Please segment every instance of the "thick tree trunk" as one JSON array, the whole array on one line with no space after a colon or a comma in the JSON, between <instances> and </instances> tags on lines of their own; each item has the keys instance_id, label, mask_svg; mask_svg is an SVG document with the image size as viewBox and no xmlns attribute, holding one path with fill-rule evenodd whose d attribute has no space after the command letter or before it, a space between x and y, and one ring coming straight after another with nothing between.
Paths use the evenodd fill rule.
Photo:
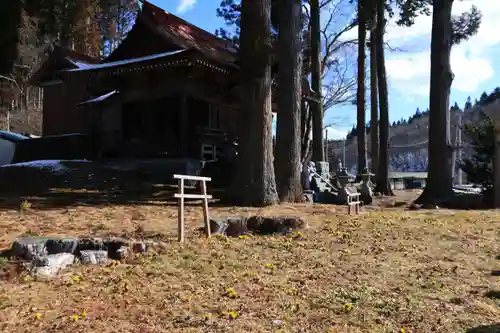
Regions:
<instances>
[{"instance_id":1,"label":"thick tree trunk","mask_svg":"<svg viewBox=\"0 0 500 333\"><path fill-rule=\"evenodd\" d=\"M379 99L380 114L379 131L380 129L379 146L379 160L377 182L375 192L376 192L386 195L393 195L389 182L389 110L388 95L387 80L385 62L384 39L384 32L386 23L385 16L385 0L380 0L377 4L376 44L376 55L377 75Z\"/></svg>"},{"instance_id":2,"label":"thick tree trunk","mask_svg":"<svg viewBox=\"0 0 500 333\"><path fill-rule=\"evenodd\" d=\"M302 72L301 13L302 7L302 0L281 0L281 13L279 17L279 25L278 48L280 62L278 68L278 89L277 93L278 113L276 135L276 152L275 157L276 179L280 201L286 202L299 202L302 198L301 173L301 122Z\"/></svg>"},{"instance_id":3,"label":"thick tree trunk","mask_svg":"<svg viewBox=\"0 0 500 333\"><path fill-rule=\"evenodd\" d=\"M453 196L453 180L450 172L451 168L453 148L451 144L449 98L453 75L450 65L450 56L452 44L452 10L453 0L433 0L433 7L431 45L431 67L430 90L429 134L428 151L428 176L425 189L421 196L415 202L421 204L438 204L448 202Z\"/></svg>"},{"instance_id":4,"label":"thick tree trunk","mask_svg":"<svg viewBox=\"0 0 500 333\"><path fill-rule=\"evenodd\" d=\"M320 19L320 7L319 0L311 0L310 3L311 27L311 82L312 89L316 94L317 98L322 101L321 66L321 42ZM313 135L313 148L312 146L313 153L312 160L316 162L319 161L324 161L323 122L323 106L321 102L319 103L311 103L310 109L312 113L313 125L312 131Z\"/></svg>"},{"instance_id":5,"label":"thick tree trunk","mask_svg":"<svg viewBox=\"0 0 500 333\"><path fill-rule=\"evenodd\" d=\"M362 1L358 1L358 40L357 85L357 165L357 171L358 175L361 174L366 167L366 162L367 158L366 151L366 102L365 98L366 94L365 88L365 80L366 58L365 52L366 50L366 15L361 5Z\"/></svg>"},{"instance_id":6,"label":"thick tree trunk","mask_svg":"<svg viewBox=\"0 0 500 333\"><path fill-rule=\"evenodd\" d=\"M2 2L2 8L0 12L0 17L1 21L0 25L1 29L0 38L0 74L7 75L11 73L15 62L17 61L18 55L19 34L19 30L21 22L22 2L18 0L10 0Z\"/></svg>"},{"instance_id":7,"label":"thick tree trunk","mask_svg":"<svg viewBox=\"0 0 500 333\"><path fill-rule=\"evenodd\" d=\"M240 146L238 156L238 168L235 176L233 198L238 205L261 206L274 204L278 202L275 179L272 150L271 80L270 53L271 46L270 33L270 22L271 0L243 0L241 14L240 56L242 73L242 88L241 124L240 129L241 133Z\"/></svg>"},{"instance_id":8,"label":"thick tree trunk","mask_svg":"<svg viewBox=\"0 0 500 333\"><path fill-rule=\"evenodd\" d=\"M378 168L379 154L379 128L378 105L378 98L377 77L376 54L376 40L375 31L371 29L370 36L370 104L371 116L370 125L371 155L371 168L372 172L377 172ZM373 181L376 182L376 174Z\"/></svg>"}]
</instances>

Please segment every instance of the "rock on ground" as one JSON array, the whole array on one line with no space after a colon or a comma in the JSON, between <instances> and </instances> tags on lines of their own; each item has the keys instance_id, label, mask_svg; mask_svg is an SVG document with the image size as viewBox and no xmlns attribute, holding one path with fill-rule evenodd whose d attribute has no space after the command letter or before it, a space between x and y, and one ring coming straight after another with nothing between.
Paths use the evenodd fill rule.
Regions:
<instances>
[{"instance_id":1,"label":"rock on ground","mask_svg":"<svg viewBox=\"0 0 500 333\"><path fill-rule=\"evenodd\" d=\"M300 218L294 217L273 217L251 216L247 221L247 225L248 229L255 233L260 234L286 234L296 230L304 228L306 225L305 221Z\"/></svg>"},{"instance_id":2,"label":"rock on ground","mask_svg":"<svg viewBox=\"0 0 500 333\"><path fill-rule=\"evenodd\" d=\"M66 237L68 238L60 238L41 236L30 236L20 238L15 241L14 242L11 248L11 254L12 256L27 260L32 260L35 258L41 257L52 254L63 253L74 253L78 243L78 238Z\"/></svg>"},{"instance_id":3,"label":"rock on ground","mask_svg":"<svg viewBox=\"0 0 500 333\"><path fill-rule=\"evenodd\" d=\"M212 234L221 234L234 237L248 233L249 231L246 225L246 217L228 217L210 218L210 229Z\"/></svg>"},{"instance_id":4,"label":"rock on ground","mask_svg":"<svg viewBox=\"0 0 500 333\"><path fill-rule=\"evenodd\" d=\"M82 264L106 264L108 261L108 252L104 250L84 250L80 251L80 259Z\"/></svg>"},{"instance_id":5,"label":"rock on ground","mask_svg":"<svg viewBox=\"0 0 500 333\"><path fill-rule=\"evenodd\" d=\"M56 276L59 271L71 265L75 262L75 255L68 253L59 253L57 254L51 254L41 258L36 259L33 263L35 267L33 269L33 275L37 277L46 278L51 278Z\"/></svg>"}]
</instances>

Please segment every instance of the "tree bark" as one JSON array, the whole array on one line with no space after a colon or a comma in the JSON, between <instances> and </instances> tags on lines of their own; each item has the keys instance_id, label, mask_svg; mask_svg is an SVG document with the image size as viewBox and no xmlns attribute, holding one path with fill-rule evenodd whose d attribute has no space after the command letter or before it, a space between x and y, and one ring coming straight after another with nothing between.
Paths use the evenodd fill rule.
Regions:
<instances>
[{"instance_id":1,"label":"tree bark","mask_svg":"<svg viewBox=\"0 0 500 333\"><path fill-rule=\"evenodd\" d=\"M376 35L375 29L372 29L370 33L370 109L371 113L370 128L371 152L371 168L372 172L377 172L378 168L379 154L379 134L378 99L377 76L376 53ZM374 177L374 182L376 182L376 174Z\"/></svg>"},{"instance_id":2,"label":"tree bark","mask_svg":"<svg viewBox=\"0 0 500 333\"><path fill-rule=\"evenodd\" d=\"M301 124L303 129L302 134L301 160L303 165L305 160L309 158L311 154L311 143L310 136L312 125L312 116L310 108L310 104L303 99L302 106L302 111L301 109L302 115Z\"/></svg>"},{"instance_id":3,"label":"tree bark","mask_svg":"<svg viewBox=\"0 0 500 333\"><path fill-rule=\"evenodd\" d=\"M22 2L18 0L11 0L2 2L2 9L0 12L1 25L0 44L0 74L7 75L11 73L15 63L18 59L19 29L21 23L22 7Z\"/></svg>"},{"instance_id":4,"label":"tree bark","mask_svg":"<svg viewBox=\"0 0 500 333\"><path fill-rule=\"evenodd\" d=\"M242 0L241 17L240 54L243 87L241 113L241 136L238 157L238 168L235 174L233 197L237 204L252 206L262 206L276 204L278 200L275 179L272 150L272 124L271 101L271 73L270 58L271 42L270 35L271 25L270 20L271 0Z\"/></svg>"},{"instance_id":5,"label":"tree bark","mask_svg":"<svg viewBox=\"0 0 500 333\"><path fill-rule=\"evenodd\" d=\"M279 20L278 50L280 62L278 68L278 86L277 95L278 111L276 135L276 150L275 157L276 179L280 201L285 202L299 202L302 198L301 169L301 124L302 68L301 17L302 0L281 0L281 12Z\"/></svg>"},{"instance_id":6,"label":"tree bark","mask_svg":"<svg viewBox=\"0 0 500 333\"><path fill-rule=\"evenodd\" d=\"M312 160L316 162L320 161L324 161L323 123L322 87L321 80L321 42L320 19L320 7L319 0L311 0L310 3L311 29L311 83L312 89L316 94L316 98L321 102L317 103L311 103L310 110L311 108L313 126L312 130L313 152Z\"/></svg>"},{"instance_id":7,"label":"tree bark","mask_svg":"<svg viewBox=\"0 0 500 333\"><path fill-rule=\"evenodd\" d=\"M366 102L365 97L366 93L365 88L365 79L366 57L365 53L366 49L366 18L365 10L362 6L362 1L358 0L358 37L357 86L357 158L357 175L361 174L366 167L367 154L366 153Z\"/></svg>"},{"instance_id":8,"label":"tree bark","mask_svg":"<svg viewBox=\"0 0 500 333\"><path fill-rule=\"evenodd\" d=\"M379 160L377 182L375 192L386 195L393 195L389 181L389 110L388 95L387 80L385 63L384 34L386 22L385 15L385 0L379 0L377 4L376 44L376 56L377 74L380 117L379 127L380 131L379 144Z\"/></svg>"},{"instance_id":9,"label":"tree bark","mask_svg":"<svg viewBox=\"0 0 500 333\"><path fill-rule=\"evenodd\" d=\"M453 0L433 0L433 6L431 44L431 64L429 122L428 163L428 176L425 189L416 202L420 204L437 204L449 201L453 196L453 180L450 172L451 168L453 148L451 143L449 97L453 76L450 64L450 56L452 44L452 10Z\"/></svg>"}]
</instances>

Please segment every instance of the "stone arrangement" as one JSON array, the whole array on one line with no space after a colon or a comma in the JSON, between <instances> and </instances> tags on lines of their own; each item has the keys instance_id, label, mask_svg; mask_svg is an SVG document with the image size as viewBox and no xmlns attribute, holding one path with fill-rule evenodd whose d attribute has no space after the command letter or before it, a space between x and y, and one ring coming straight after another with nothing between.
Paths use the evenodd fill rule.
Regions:
<instances>
[{"instance_id":1,"label":"stone arrangement","mask_svg":"<svg viewBox=\"0 0 500 333\"><path fill-rule=\"evenodd\" d=\"M306 223L302 218L281 216L275 217L253 216L248 217L238 216L231 217L219 217L210 219L210 226L212 234L222 234L232 237L236 237L250 233L263 235L278 234L286 234L306 227Z\"/></svg>"},{"instance_id":2,"label":"stone arrangement","mask_svg":"<svg viewBox=\"0 0 500 333\"><path fill-rule=\"evenodd\" d=\"M304 200L307 202L331 203L344 205L348 203L350 196L355 193L360 193L360 200L365 205L371 204L373 200L373 184L370 178L374 176L366 167L360 175L361 181L358 185L351 182L353 178L339 160L339 168L333 178L329 174L329 164L325 162L310 162L308 166L310 179L311 187L315 191L304 191Z\"/></svg>"},{"instance_id":3,"label":"stone arrangement","mask_svg":"<svg viewBox=\"0 0 500 333\"><path fill-rule=\"evenodd\" d=\"M142 241L132 241L124 239L114 238L86 238L70 237L62 238L38 236L30 236L17 239L13 244L11 248L5 255L12 259L18 260L22 262L24 267L33 275L37 277L48 278L56 276L59 271L73 264L106 264L110 260L120 260L124 258L129 254L134 252L139 253L146 252L149 244Z\"/></svg>"}]
</instances>

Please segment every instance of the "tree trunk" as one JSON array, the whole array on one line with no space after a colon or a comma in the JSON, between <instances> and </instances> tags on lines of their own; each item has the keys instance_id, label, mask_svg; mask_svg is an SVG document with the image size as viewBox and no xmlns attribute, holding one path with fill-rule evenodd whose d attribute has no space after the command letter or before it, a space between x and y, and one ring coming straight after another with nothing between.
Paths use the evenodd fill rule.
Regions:
<instances>
[{"instance_id":1,"label":"tree trunk","mask_svg":"<svg viewBox=\"0 0 500 333\"><path fill-rule=\"evenodd\" d=\"M357 93L357 129L356 133L357 139L357 175L361 174L366 167L366 162L367 158L366 151L366 119L365 82L365 78L366 58L365 54L366 48L366 16L362 7L362 1L358 1L358 48Z\"/></svg>"},{"instance_id":2,"label":"tree trunk","mask_svg":"<svg viewBox=\"0 0 500 333\"><path fill-rule=\"evenodd\" d=\"M378 168L379 154L379 134L378 99L377 76L376 53L376 33L373 28L370 33L370 107L371 113L370 128L371 150L371 168L372 172L377 172ZM376 174L373 181L376 182Z\"/></svg>"},{"instance_id":3,"label":"tree trunk","mask_svg":"<svg viewBox=\"0 0 500 333\"><path fill-rule=\"evenodd\" d=\"M434 0L433 5L431 44L431 67L430 90L429 134L428 151L428 176L425 189L421 196L415 202L421 204L437 204L449 201L453 196L453 180L450 172L451 168L453 148L451 144L449 98L453 75L450 64L450 56L452 44L452 19L451 15L453 0Z\"/></svg>"},{"instance_id":4,"label":"tree trunk","mask_svg":"<svg viewBox=\"0 0 500 333\"><path fill-rule=\"evenodd\" d=\"M384 32L386 23L385 14L385 0L379 0L377 6L376 43L376 55L377 75L379 99L380 117L379 128L380 132L379 143L379 160L377 182L375 192L386 195L393 195L389 182L389 113L388 92L385 62L384 39Z\"/></svg>"},{"instance_id":5,"label":"tree trunk","mask_svg":"<svg viewBox=\"0 0 500 333\"><path fill-rule=\"evenodd\" d=\"M310 104L303 99L302 106L302 115L301 124L303 129L302 134L301 159L303 165L304 161L310 157L311 149L311 143L310 136L312 125L312 116L310 108Z\"/></svg>"},{"instance_id":6,"label":"tree trunk","mask_svg":"<svg viewBox=\"0 0 500 333\"><path fill-rule=\"evenodd\" d=\"M323 123L322 87L321 80L321 42L320 19L320 7L319 0L311 0L310 3L311 29L311 83L312 89L316 94L316 98L321 102L317 103L311 103L310 108L312 115L313 126L312 131L313 135L313 153L312 160L316 162L320 161L324 161Z\"/></svg>"},{"instance_id":7,"label":"tree trunk","mask_svg":"<svg viewBox=\"0 0 500 333\"><path fill-rule=\"evenodd\" d=\"M278 200L275 179L272 150L271 79L270 54L271 45L270 32L271 27L270 22L271 0L242 0L241 17L240 54L242 76L242 81L241 130L240 146L238 156L238 167L234 181L233 198L239 205L262 206L276 204Z\"/></svg>"},{"instance_id":8,"label":"tree trunk","mask_svg":"<svg viewBox=\"0 0 500 333\"><path fill-rule=\"evenodd\" d=\"M305 148L307 144L306 131L306 121L308 113L306 107L306 100L302 98L301 103L301 111L300 109L301 114L301 118L300 122L301 126L301 161L302 159L303 161L304 157Z\"/></svg>"},{"instance_id":9,"label":"tree trunk","mask_svg":"<svg viewBox=\"0 0 500 333\"><path fill-rule=\"evenodd\" d=\"M0 12L1 26L0 41L0 74L7 75L11 73L14 65L18 58L19 30L21 22L22 2L18 0L11 0L2 2L2 9Z\"/></svg>"},{"instance_id":10,"label":"tree trunk","mask_svg":"<svg viewBox=\"0 0 500 333\"><path fill-rule=\"evenodd\" d=\"M302 198L301 169L301 122L302 70L301 16L302 0L281 0L281 12L279 19L278 51L280 62L278 68L278 89L277 93L278 113L276 135L276 152L275 157L276 179L280 201L285 202L299 202Z\"/></svg>"}]
</instances>

